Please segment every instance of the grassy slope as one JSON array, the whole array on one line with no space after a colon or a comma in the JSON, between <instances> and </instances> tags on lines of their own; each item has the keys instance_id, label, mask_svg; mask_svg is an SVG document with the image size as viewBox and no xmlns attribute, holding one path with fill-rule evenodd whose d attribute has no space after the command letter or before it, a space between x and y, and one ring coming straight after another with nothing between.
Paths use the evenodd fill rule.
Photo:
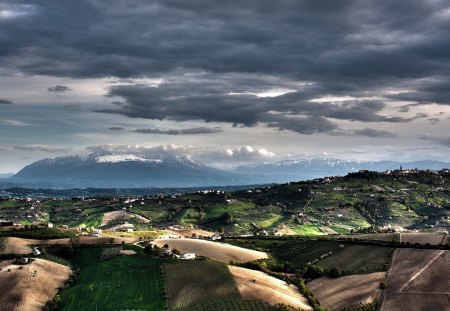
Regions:
<instances>
[{"instance_id":1,"label":"grassy slope","mask_svg":"<svg viewBox=\"0 0 450 311\"><path fill-rule=\"evenodd\" d=\"M150 258L141 254L129 256L123 256L100 262L98 260L100 253L100 248L84 248L76 250L76 256L71 260L72 264L81 268L80 275L72 287L66 290L62 291L60 295L61 299L59 310L95 310L96 306L101 310L141 309L146 310L163 310L165 306L163 295L163 282L161 276L161 265L164 261L157 259Z\"/></svg>"}]
</instances>

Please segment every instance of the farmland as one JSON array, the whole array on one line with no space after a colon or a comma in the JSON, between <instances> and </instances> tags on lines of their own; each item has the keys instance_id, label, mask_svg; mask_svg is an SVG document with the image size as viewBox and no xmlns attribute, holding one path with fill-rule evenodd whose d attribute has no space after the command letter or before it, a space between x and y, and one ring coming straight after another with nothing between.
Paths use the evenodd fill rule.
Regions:
<instances>
[{"instance_id":1,"label":"farmland","mask_svg":"<svg viewBox=\"0 0 450 311\"><path fill-rule=\"evenodd\" d=\"M287 286L286 282L266 274L264 272L252 270L240 267L233 266L229 266L229 268L234 277L241 295L244 299L253 300L262 300L272 305L281 304L289 305L306 310L312 310L306 298L301 295L295 285Z\"/></svg>"},{"instance_id":2,"label":"farmland","mask_svg":"<svg viewBox=\"0 0 450 311\"><path fill-rule=\"evenodd\" d=\"M449 260L450 256L448 251L405 249L399 249L395 252L391 268L388 273L387 280L387 290L381 308L382 311L412 310L448 310L449 306L450 288L448 282L448 276L450 272Z\"/></svg>"},{"instance_id":3,"label":"farmland","mask_svg":"<svg viewBox=\"0 0 450 311\"><path fill-rule=\"evenodd\" d=\"M380 271L386 271L386 268L394 248L388 247L365 245L355 245L347 244L344 248L335 253L330 256L323 259L318 262L318 265L326 269L337 267L341 268L346 273L353 273L357 274L364 273L368 273Z\"/></svg>"},{"instance_id":4,"label":"farmland","mask_svg":"<svg viewBox=\"0 0 450 311\"><path fill-rule=\"evenodd\" d=\"M167 244L170 249L176 249L184 253L194 253L198 255L205 256L214 260L229 264L230 261L241 262L246 262L268 257L267 253L247 249L223 243L217 243L209 241L192 239L158 239L153 242L159 247L162 247Z\"/></svg>"},{"instance_id":5,"label":"farmland","mask_svg":"<svg viewBox=\"0 0 450 311\"><path fill-rule=\"evenodd\" d=\"M307 284L308 288L312 291L324 307L331 311L338 310L360 304L370 304L381 295L380 283L384 282L386 272L377 272L372 274L344 276L336 279L325 277L318 278L312 281Z\"/></svg>"},{"instance_id":6,"label":"farmland","mask_svg":"<svg viewBox=\"0 0 450 311\"><path fill-rule=\"evenodd\" d=\"M3 310L13 311L26 310L35 311L42 310L46 302L54 297L58 291L58 288L64 285L64 282L68 279L71 272L70 268L56 263L40 259L37 259L33 262L23 266L13 265L11 261L0 262L0 290L2 294L0 296L0 305Z\"/></svg>"},{"instance_id":7,"label":"farmland","mask_svg":"<svg viewBox=\"0 0 450 311\"><path fill-rule=\"evenodd\" d=\"M232 299L226 299L224 300L206 301L186 308L178 309L180 311L227 311L231 310L236 311L275 311L273 307L261 301L250 300Z\"/></svg>"},{"instance_id":8,"label":"farmland","mask_svg":"<svg viewBox=\"0 0 450 311\"><path fill-rule=\"evenodd\" d=\"M61 301L58 310L95 310L96 306L103 310L130 309L161 310L165 308L163 293L163 282L161 274L161 266L165 261L160 259L156 259L140 254L128 256L122 256L100 262L101 248L81 248L76 251L74 257L71 261L72 265L80 267L80 274L73 286L60 293Z\"/></svg>"},{"instance_id":9,"label":"farmland","mask_svg":"<svg viewBox=\"0 0 450 311\"><path fill-rule=\"evenodd\" d=\"M109 222L119 224L127 221L133 224L140 230L150 230L176 224L215 231L223 230L230 233L241 234L252 234L262 230L278 230L285 227L284 232L297 235L314 236L329 234L346 234L352 232L367 233L373 230L389 226L415 230L441 231L449 229L448 212L450 208L449 179L448 174L421 171L413 174L397 176L378 173L358 174L285 184L231 192L215 191L201 191L193 193L171 195L163 194L139 197L102 197L63 199L45 199L39 202L14 199L0 201L0 219L11 220L28 225L32 223L49 221L58 225L62 225L87 227L105 225Z\"/></svg>"},{"instance_id":10,"label":"farmland","mask_svg":"<svg viewBox=\"0 0 450 311\"><path fill-rule=\"evenodd\" d=\"M318 261L334 252L341 250L341 243L333 241L324 241L313 239L306 239L296 238L275 246L270 252L278 259L289 262L297 266L301 266Z\"/></svg>"},{"instance_id":11,"label":"farmland","mask_svg":"<svg viewBox=\"0 0 450 311\"><path fill-rule=\"evenodd\" d=\"M235 283L226 265L217 262L201 261L193 261L191 262L183 262L164 265L165 288L167 292L169 309L174 310L191 306L203 302L206 296L210 300L215 300L235 298L241 298Z\"/></svg>"},{"instance_id":12,"label":"farmland","mask_svg":"<svg viewBox=\"0 0 450 311\"><path fill-rule=\"evenodd\" d=\"M413 244L417 243L422 244L428 244L432 245L447 244L446 241L446 234L421 233L404 233L400 234L400 240L401 242L405 242Z\"/></svg>"}]
</instances>

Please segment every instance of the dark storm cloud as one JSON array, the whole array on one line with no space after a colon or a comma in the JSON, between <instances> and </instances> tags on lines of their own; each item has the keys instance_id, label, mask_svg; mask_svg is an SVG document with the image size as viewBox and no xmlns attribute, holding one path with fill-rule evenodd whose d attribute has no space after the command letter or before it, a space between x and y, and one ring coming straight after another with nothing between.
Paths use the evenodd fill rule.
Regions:
<instances>
[{"instance_id":1,"label":"dark storm cloud","mask_svg":"<svg viewBox=\"0 0 450 311\"><path fill-rule=\"evenodd\" d=\"M57 94L66 92L72 90L68 87L63 85L57 85L53 87L48 87L47 89L50 93L54 93Z\"/></svg>"},{"instance_id":2,"label":"dark storm cloud","mask_svg":"<svg viewBox=\"0 0 450 311\"><path fill-rule=\"evenodd\" d=\"M381 113L392 100L404 100L419 103L449 104L450 94L447 85L450 75L450 21L447 1L431 0L413 0L406 2L396 0L376 1L345 0L341 1L291 0L267 1L155 0L107 1L86 0L74 1L17 1L8 5L10 11L20 11L24 4L28 5L26 12L1 20L0 60L6 70L31 74L64 77L122 77L123 84L131 78L157 77L174 79L157 87L117 85L110 89L108 96L121 98L114 109L104 109L100 112L120 114L135 118L218 121L247 126L261 124L302 133L328 132L337 128L335 120L367 122L408 122L421 117L403 118L396 115L386 116ZM251 94L261 92L275 86L295 91L273 98L261 98ZM349 96L354 99L334 103L311 101L326 96ZM196 84L198 72L207 75L209 79L202 79L205 85ZM178 78L187 72L195 75L179 83ZM407 90L400 93L384 93L388 88ZM408 111L405 105L400 112ZM301 82L310 83L302 87Z\"/></svg>"},{"instance_id":3,"label":"dark storm cloud","mask_svg":"<svg viewBox=\"0 0 450 311\"><path fill-rule=\"evenodd\" d=\"M210 78L207 83L202 76L185 79L180 78L176 81L163 82L157 86L137 85L121 85L110 87L108 97L122 99L121 104L118 108L97 110L104 113L119 114L134 118L144 118L160 120L166 119L179 121L196 120L202 120L208 122L226 122L246 126L254 126L258 124L264 124L282 130L289 130L304 134L311 134L319 132L327 132L338 128L330 119L370 122L407 122L419 117L405 118L394 116L383 116L378 113L385 108L384 102L373 100L348 100L335 103L323 102L311 102L317 94L317 87L308 85L302 86L302 90L274 97L259 97L253 94L239 93L232 93L233 85L222 81L215 81Z\"/></svg>"},{"instance_id":4,"label":"dark storm cloud","mask_svg":"<svg viewBox=\"0 0 450 311\"><path fill-rule=\"evenodd\" d=\"M134 132L145 134L157 134L176 135L183 135L204 134L209 134L214 133L223 132L222 128L216 127L214 128L198 127L196 128L185 129L173 130L149 129L136 129Z\"/></svg>"},{"instance_id":5,"label":"dark storm cloud","mask_svg":"<svg viewBox=\"0 0 450 311\"><path fill-rule=\"evenodd\" d=\"M12 102L8 100L0 99L0 105L9 105L14 104Z\"/></svg>"},{"instance_id":6,"label":"dark storm cloud","mask_svg":"<svg viewBox=\"0 0 450 311\"><path fill-rule=\"evenodd\" d=\"M372 137L396 137L397 135L393 133L386 131L382 130L378 130L369 128L364 128L366 129L356 130L352 132L356 135Z\"/></svg>"}]
</instances>

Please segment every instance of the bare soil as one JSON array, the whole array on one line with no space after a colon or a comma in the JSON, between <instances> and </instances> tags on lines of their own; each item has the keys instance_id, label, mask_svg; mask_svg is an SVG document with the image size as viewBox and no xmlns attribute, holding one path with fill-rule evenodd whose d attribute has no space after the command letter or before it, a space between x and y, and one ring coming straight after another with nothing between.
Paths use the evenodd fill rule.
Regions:
<instances>
[{"instance_id":1,"label":"bare soil","mask_svg":"<svg viewBox=\"0 0 450 311\"><path fill-rule=\"evenodd\" d=\"M57 294L58 288L62 286L69 277L71 271L69 267L41 259L37 259L33 262L26 265L13 265L12 261L2 262L2 268L0 272L0 305L2 310L19 311L27 311L42 310L46 302L51 299Z\"/></svg>"},{"instance_id":2,"label":"bare soil","mask_svg":"<svg viewBox=\"0 0 450 311\"><path fill-rule=\"evenodd\" d=\"M158 239L153 242L159 247L161 247L167 244L170 249L176 249L184 253L194 253L197 255L208 257L213 260L219 261L225 263L229 263L230 261L241 262L246 262L268 257L267 253L248 249L228 244L196 239L180 238L182 239Z\"/></svg>"},{"instance_id":3,"label":"bare soil","mask_svg":"<svg viewBox=\"0 0 450 311\"><path fill-rule=\"evenodd\" d=\"M229 268L236 281L239 290L243 299L256 300L261 300L273 305L279 304L280 303L290 305L297 308L301 308L303 310L312 310L312 309L307 300L299 291L297 287L293 285L289 285L285 282L281 280L268 275L263 272L230 265Z\"/></svg>"},{"instance_id":4,"label":"bare soil","mask_svg":"<svg viewBox=\"0 0 450 311\"><path fill-rule=\"evenodd\" d=\"M386 274L385 272L378 272L374 273L361 275L351 275L333 279L326 277L322 277L314 280L308 283L307 286L313 293L320 303L328 310L340 310L360 303L369 304L381 295L381 290L379 289L380 283L384 281Z\"/></svg>"}]
</instances>

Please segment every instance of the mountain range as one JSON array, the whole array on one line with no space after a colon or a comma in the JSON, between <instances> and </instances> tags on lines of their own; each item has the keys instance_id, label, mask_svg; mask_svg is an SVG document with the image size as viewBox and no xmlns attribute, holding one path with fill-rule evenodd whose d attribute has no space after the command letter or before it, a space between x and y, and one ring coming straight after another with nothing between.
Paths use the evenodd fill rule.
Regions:
<instances>
[{"instance_id":1,"label":"mountain range","mask_svg":"<svg viewBox=\"0 0 450 311\"><path fill-rule=\"evenodd\" d=\"M142 188L187 187L225 186L276 183L312 179L320 177L342 175L363 169L378 171L390 170L401 168L438 169L450 167L450 162L422 161L402 163L393 161L380 161L376 162L330 159L316 159L288 160L271 163L263 163L241 166L231 170L221 170L207 166L186 156L165 155L155 156L148 156L140 154L129 154L93 153L87 156L69 156L43 159L35 162L25 167L12 177L0 180L0 188L17 187L63 189L74 188Z\"/></svg>"}]
</instances>

